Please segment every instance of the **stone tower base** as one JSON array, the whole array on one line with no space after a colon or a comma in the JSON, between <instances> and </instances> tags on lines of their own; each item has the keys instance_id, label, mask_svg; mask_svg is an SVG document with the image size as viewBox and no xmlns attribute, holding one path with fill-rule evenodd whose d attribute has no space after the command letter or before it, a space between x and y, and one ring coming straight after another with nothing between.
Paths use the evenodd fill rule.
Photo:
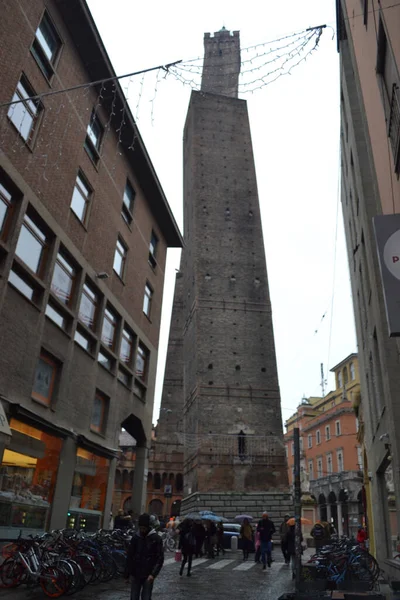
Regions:
<instances>
[{"instance_id":1,"label":"stone tower base","mask_svg":"<svg viewBox=\"0 0 400 600\"><path fill-rule=\"evenodd\" d=\"M181 506L181 517L191 512L196 512L204 510L209 510L228 519L233 522L236 515L243 514L247 514L252 516L254 520L259 519L264 511L268 512L269 516L276 526L281 522L286 514L294 515L293 498L289 492L221 492L206 493L196 492L183 499Z\"/></svg>"}]
</instances>

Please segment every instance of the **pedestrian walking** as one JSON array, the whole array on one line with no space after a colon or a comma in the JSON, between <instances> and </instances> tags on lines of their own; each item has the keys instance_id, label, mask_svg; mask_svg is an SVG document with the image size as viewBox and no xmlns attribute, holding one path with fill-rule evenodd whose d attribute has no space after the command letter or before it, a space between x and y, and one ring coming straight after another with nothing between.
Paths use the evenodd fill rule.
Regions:
<instances>
[{"instance_id":1,"label":"pedestrian walking","mask_svg":"<svg viewBox=\"0 0 400 600\"><path fill-rule=\"evenodd\" d=\"M246 517L241 525L240 532L240 537L242 541L243 560L245 561L248 560L249 552L252 544L253 536L253 531L249 521Z\"/></svg>"},{"instance_id":2,"label":"pedestrian walking","mask_svg":"<svg viewBox=\"0 0 400 600\"><path fill-rule=\"evenodd\" d=\"M207 521L205 541L206 549L207 554L208 558L213 559L215 555L214 552L214 546L216 543L216 528L215 524L211 521Z\"/></svg>"},{"instance_id":3,"label":"pedestrian walking","mask_svg":"<svg viewBox=\"0 0 400 600\"><path fill-rule=\"evenodd\" d=\"M114 529L116 529L123 530L128 528L129 526L129 519L126 517L123 509L119 509L117 515L114 520Z\"/></svg>"},{"instance_id":4,"label":"pedestrian walking","mask_svg":"<svg viewBox=\"0 0 400 600\"><path fill-rule=\"evenodd\" d=\"M287 523L290 517L290 515L286 514L283 521L280 526L281 549L285 562L285 564L289 564L290 560L290 556L288 552L287 545L287 534L289 529L289 525Z\"/></svg>"},{"instance_id":5,"label":"pedestrian walking","mask_svg":"<svg viewBox=\"0 0 400 600\"><path fill-rule=\"evenodd\" d=\"M200 521L196 521L194 525L194 533L196 541L196 543L195 554L196 558L204 556L203 555L203 545L205 540L206 532L203 523Z\"/></svg>"},{"instance_id":6,"label":"pedestrian walking","mask_svg":"<svg viewBox=\"0 0 400 600\"><path fill-rule=\"evenodd\" d=\"M288 527L286 535L286 544L287 552L291 566L292 574L292 578L295 579L296 575L296 568L295 570L296 562L295 557L296 553L295 534L295 525L293 525ZM301 533L301 544L303 541L303 536Z\"/></svg>"},{"instance_id":7,"label":"pedestrian walking","mask_svg":"<svg viewBox=\"0 0 400 600\"><path fill-rule=\"evenodd\" d=\"M222 521L219 521L217 525L217 534L216 532L217 538L217 544L216 548L217 552L217 556L219 556L220 550L224 556L225 554L225 550L223 546L224 530Z\"/></svg>"},{"instance_id":8,"label":"pedestrian walking","mask_svg":"<svg viewBox=\"0 0 400 600\"><path fill-rule=\"evenodd\" d=\"M257 530L260 534L261 550L261 558L263 565L263 570L267 569L266 568L266 564L271 568L272 560L272 535L276 532L275 527L273 523L269 518L267 512L263 512L262 519L258 522Z\"/></svg>"},{"instance_id":9,"label":"pedestrian walking","mask_svg":"<svg viewBox=\"0 0 400 600\"><path fill-rule=\"evenodd\" d=\"M261 563L261 559L260 561L261 555L261 547L260 532L256 530L255 535L255 559L254 559L256 563Z\"/></svg>"},{"instance_id":10,"label":"pedestrian walking","mask_svg":"<svg viewBox=\"0 0 400 600\"><path fill-rule=\"evenodd\" d=\"M179 573L182 577L186 563L188 564L187 575L189 578L191 575L191 571L193 555L196 550L196 539L194 533L194 525L192 521L188 519L184 521L180 529L180 548L182 552L182 561Z\"/></svg>"},{"instance_id":11,"label":"pedestrian walking","mask_svg":"<svg viewBox=\"0 0 400 600\"><path fill-rule=\"evenodd\" d=\"M150 525L150 514L144 513L138 518L138 530L133 536L129 546L126 564L125 577L128 581L131 575L131 600L151 600L154 580L159 573L163 565L164 560L164 556L162 539Z\"/></svg>"}]
</instances>

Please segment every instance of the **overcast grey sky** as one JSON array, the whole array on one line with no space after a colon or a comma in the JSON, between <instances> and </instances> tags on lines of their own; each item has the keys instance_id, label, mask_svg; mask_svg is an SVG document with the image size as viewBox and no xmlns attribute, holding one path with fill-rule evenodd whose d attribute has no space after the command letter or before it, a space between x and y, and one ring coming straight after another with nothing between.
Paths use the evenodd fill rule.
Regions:
<instances>
[{"instance_id":1,"label":"overcast grey sky","mask_svg":"<svg viewBox=\"0 0 400 600\"><path fill-rule=\"evenodd\" d=\"M339 167L339 63L332 29L326 29L316 52L288 75L247 97L254 148L272 305L284 421L293 412L303 396L318 395L320 391L320 362L330 369L356 349L353 315L341 207L339 213L337 240L335 244ZM117 74L122 74L182 59L189 59L203 55L203 34L221 29L240 30L242 48L321 24L335 25L335 3L331 0L300 0L263 1L204 0L200 3L188 3L182 0L135 2L131 0L87 0ZM137 115L139 128L177 221L182 228L182 134L191 89L171 78L161 79L155 92L155 74L121 82L127 93L134 116ZM179 250L170 250L167 265L155 410L155 421L159 408L173 294L175 268L179 266ZM336 249L336 271L332 312L332 300L335 245ZM329 375L327 390L334 389L334 380Z\"/></svg>"}]
</instances>

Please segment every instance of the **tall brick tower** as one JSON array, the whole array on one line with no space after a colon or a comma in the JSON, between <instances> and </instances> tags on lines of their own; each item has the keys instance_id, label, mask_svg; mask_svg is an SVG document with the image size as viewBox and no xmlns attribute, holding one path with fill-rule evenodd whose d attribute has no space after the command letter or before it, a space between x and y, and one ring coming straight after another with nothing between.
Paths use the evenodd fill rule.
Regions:
<instances>
[{"instance_id":1,"label":"tall brick tower","mask_svg":"<svg viewBox=\"0 0 400 600\"><path fill-rule=\"evenodd\" d=\"M184 496L182 512L209 507L229 517L244 511L256 514L267 508L276 519L289 508L288 484L270 300L255 169L246 101L238 99L238 81L240 70L240 34L223 29L212 36L204 34L205 53L201 91L192 91L184 133L184 248L177 282L160 421L160 441L176 437L184 448Z\"/></svg>"}]
</instances>

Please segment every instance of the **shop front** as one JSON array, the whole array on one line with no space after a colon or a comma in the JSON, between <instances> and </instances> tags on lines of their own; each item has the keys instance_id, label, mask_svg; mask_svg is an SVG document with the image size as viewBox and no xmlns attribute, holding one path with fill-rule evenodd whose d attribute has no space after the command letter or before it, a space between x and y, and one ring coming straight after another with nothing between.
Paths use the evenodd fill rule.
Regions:
<instances>
[{"instance_id":1,"label":"shop front","mask_svg":"<svg viewBox=\"0 0 400 600\"><path fill-rule=\"evenodd\" d=\"M20 529L25 534L42 532L47 529L54 491L57 478L62 439L44 432L15 419L11 419L10 424L12 435L10 445L4 450L0 473L0 538L14 538L18 536Z\"/></svg>"},{"instance_id":2,"label":"shop front","mask_svg":"<svg viewBox=\"0 0 400 600\"><path fill-rule=\"evenodd\" d=\"M71 493L67 522L67 528L80 530L95 531L101 527L106 497L110 463L109 459L98 456L78 446L76 456L76 462Z\"/></svg>"}]
</instances>

